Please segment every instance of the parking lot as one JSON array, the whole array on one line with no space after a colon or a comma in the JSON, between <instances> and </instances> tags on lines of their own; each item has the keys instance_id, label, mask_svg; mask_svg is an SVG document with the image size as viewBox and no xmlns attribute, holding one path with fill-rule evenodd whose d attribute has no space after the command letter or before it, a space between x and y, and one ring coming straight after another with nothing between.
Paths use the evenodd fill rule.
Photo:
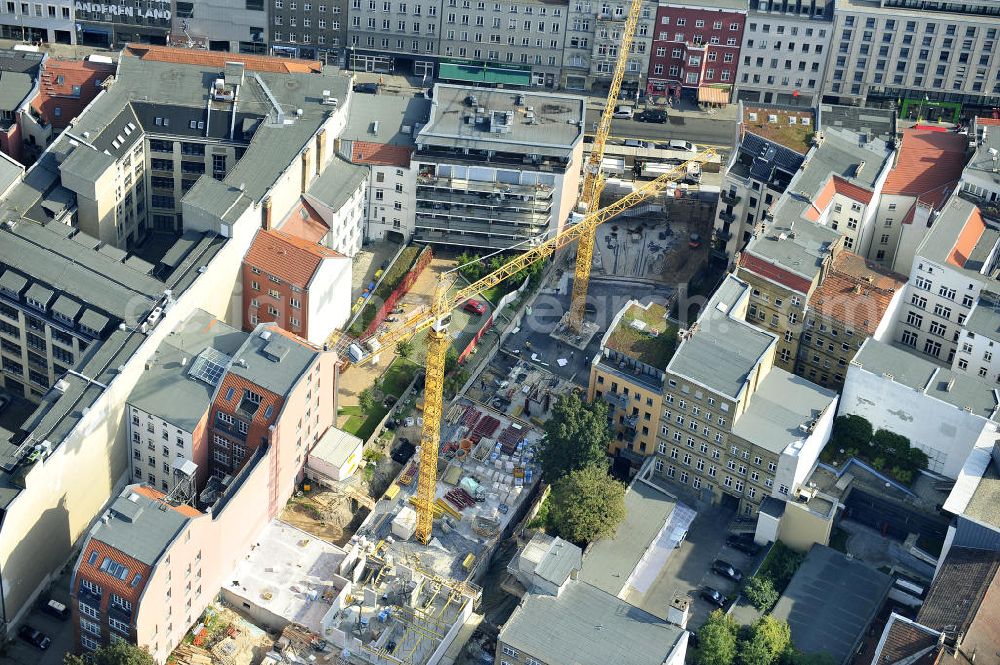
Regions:
<instances>
[{"instance_id":1,"label":"parking lot","mask_svg":"<svg viewBox=\"0 0 1000 665\"><path fill-rule=\"evenodd\" d=\"M24 622L49 636L52 641L48 649L43 652L15 636L3 657L0 657L0 662L16 665L61 665L66 652L72 650L74 638L71 620L58 619L35 609ZM52 587L48 596L44 596L45 599L51 598L69 606L69 583L70 573L68 570Z\"/></svg>"},{"instance_id":2,"label":"parking lot","mask_svg":"<svg viewBox=\"0 0 1000 665\"><path fill-rule=\"evenodd\" d=\"M727 607L738 595L739 585L711 571L713 562L717 559L722 559L742 571L746 579L755 568L763 552L752 558L726 545L724 540L728 534L722 526L730 523L735 514L732 510L716 505L701 508L689 528L687 537L671 555L656 581L641 598L626 597L626 600L658 616L662 615L674 597L688 597L692 599L688 628L695 631L706 622L708 615L717 607L701 597L700 590L706 586L714 588L728 597Z\"/></svg>"}]
</instances>

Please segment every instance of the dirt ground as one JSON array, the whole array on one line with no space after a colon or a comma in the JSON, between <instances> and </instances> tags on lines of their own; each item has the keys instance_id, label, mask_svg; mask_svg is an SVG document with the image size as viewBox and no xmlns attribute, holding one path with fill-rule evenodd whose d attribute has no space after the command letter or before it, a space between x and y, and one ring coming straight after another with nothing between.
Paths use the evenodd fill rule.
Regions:
<instances>
[{"instance_id":1,"label":"dirt ground","mask_svg":"<svg viewBox=\"0 0 1000 665\"><path fill-rule=\"evenodd\" d=\"M360 366L352 365L341 374L339 384L339 404L341 408L357 405L360 392L372 386L375 380L384 372L395 356L395 346L381 350L377 362L371 361ZM440 275L454 266L454 261L435 257L417 279L408 293L400 301L408 314L420 307L429 306ZM338 419L338 425L342 425L348 416L342 414ZM422 363L422 354L416 352L414 360Z\"/></svg>"}]
</instances>

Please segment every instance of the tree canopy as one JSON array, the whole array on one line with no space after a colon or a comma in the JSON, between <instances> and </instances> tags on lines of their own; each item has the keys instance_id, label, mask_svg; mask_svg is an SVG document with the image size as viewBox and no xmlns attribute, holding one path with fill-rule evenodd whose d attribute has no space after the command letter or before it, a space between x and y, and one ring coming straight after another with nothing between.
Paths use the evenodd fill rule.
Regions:
<instances>
[{"instance_id":1,"label":"tree canopy","mask_svg":"<svg viewBox=\"0 0 1000 665\"><path fill-rule=\"evenodd\" d=\"M765 611L769 611L778 600L779 595L771 579L760 575L754 575L747 583L743 590L743 594L758 610Z\"/></svg>"},{"instance_id":2,"label":"tree canopy","mask_svg":"<svg viewBox=\"0 0 1000 665\"><path fill-rule=\"evenodd\" d=\"M574 471L556 481L552 487L549 503L548 523L562 538L577 544L584 544L600 538L612 536L618 525L625 517L625 485L610 477L604 465L593 464L583 469Z\"/></svg>"},{"instance_id":3,"label":"tree canopy","mask_svg":"<svg viewBox=\"0 0 1000 665\"><path fill-rule=\"evenodd\" d=\"M155 661L147 650L124 641L120 641L112 644L100 647L91 653L89 661L80 656L70 653L65 654L63 665L92 665L156 665Z\"/></svg>"},{"instance_id":4,"label":"tree canopy","mask_svg":"<svg viewBox=\"0 0 1000 665\"><path fill-rule=\"evenodd\" d=\"M572 472L594 464L605 464L607 446L611 438L607 420L607 404L600 400L590 404L585 403L575 394L563 394L558 397L553 407L551 416L545 424L545 435L540 445L539 457L543 478L550 484Z\"/></svg>"},{"instance_id":5,"label":"tree canopy","mask_svg":"<svg viewBox=\"0 0 1000 665\"><path fill-rule=\"evenodd\" d=\"M737 650L737 644L738 626L734 620L720 610L715 610L709 616L708 620L697 632L699 646L695 658L696 665L732 665L735 661Z\"/></svg>"},{"instance_id":6,"label":"tree canopy","mask_svg":"<svg viewBox=\"0 0 1000 665\"><path fill-rule=\"evenodd\" d=\"M782 655L789 647L791 643L790 629L786 621L776 619L770 615L765 615L753 624L750 630L749 638L740 644L740 658L742 665L776 665Z\"/></svg>"}]
</instances>

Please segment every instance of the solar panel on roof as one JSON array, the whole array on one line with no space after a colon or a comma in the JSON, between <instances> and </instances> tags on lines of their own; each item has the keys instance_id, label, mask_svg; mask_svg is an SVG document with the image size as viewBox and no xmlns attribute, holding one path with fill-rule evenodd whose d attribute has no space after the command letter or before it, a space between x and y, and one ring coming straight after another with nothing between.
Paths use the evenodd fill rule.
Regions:
<instances>
[{"instance_id":1,"label":"solar panel on roof","mask_svg":"<svg viewBox=\"0 0 1000 665\"><path fill-rule=\"evenodd\" d=\"M216 350L210 347L203 350L194 360L188 373L191 377L204 382L213 387L217 386L223 375L226 367L231 360L231 357Z\"/></svg>"}]
</instances>

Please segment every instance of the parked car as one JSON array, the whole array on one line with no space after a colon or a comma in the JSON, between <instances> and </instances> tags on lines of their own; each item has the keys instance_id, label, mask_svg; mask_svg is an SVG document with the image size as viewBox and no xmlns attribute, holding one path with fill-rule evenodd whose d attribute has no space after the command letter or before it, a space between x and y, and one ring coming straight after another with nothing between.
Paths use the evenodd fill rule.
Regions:
<instances>
[{"instance_id":1,"label":"parked car","mask_svg":"<svg viewBox=\"0 0 1000 665\"><path fill-rule=\"evenodd\" d=\"M632 119L634 116L634 107L627 105L620 105L615 108L613 115L613 118L618 119Z\"/></svg>"},{"instance_id":2,"label":"parked car","mask_svg":"<svg viewBox=\"0 0 1000 665\"><path fill-rule=\"evenodd\" d=\"M729 534L726 539L726 544L730 547L751 556L756 555L761 548L754 542L752 534Z\"/></svg>"},{"instance_id":3,"label":"parked car","mask_svg":"<svg viewBox=\"0 0 1000 665\"><path fill-rule=\"evenodd\" d=\"M654 146L653 142L636 139L626 139L624 144L626 147L647 148L645 149L653 148Z\"/></svg>"},{"instance_id":4,"label":"parked car","mask_svg":"<svg viewBox=\"0 0 1000 665\"><path fill-rule=\"evenodd\" d=\"M21 626L18 632L20 638L30 644L43 651L48 649L51 643L50 637L29 625L26 624Z\"/></svg>"},{"instance_id":5,"label":"parked car","mask_svg":"<svg viewBox=\"0 0 1000 665\"><path fill-rule=\"evenodd\" d=\"M721 576L737 583L741 581L742 577L742 572L731 564L723 560L717 559L712 563L712 571Z\"/></svg>"},{"instance_id":6,"label":"parked car","mask_svg":"<svg viewBox=\"0 0 1000 665\"><path fill-rule=\"evenodd\" d=\"M642 122L658 123L661 124L667 122L667 114L665 111L657 109L646 109L635 116L635 120Z\"/></svg>"},{"instance_id":7,"label":"parked car","mask_svg":"<svg viewBox=\"0 0 1000 665\"><path fill-rule=\"evenodd\" d=\"M486 307L483 302L473 299L469 299L463 304L463 309L468 312L477 315L483 315L486 311Z\"/></svg>"},{"instance_id":8,"label":"parked car","mask_svg":"<svg viewBox=\"0 0 1000 665\"><path fill-rule=\"evenodd\" d=\"M696 147L692 142L681 140L671 140L669 143L669 149L679 151L694 152L698 149Z\"/></svg>"},{"instance_id":9,"label":"parked car","mask_svg":"<svg viewBox=\"0 0 1000 665\"><path fill-rule=\"evenodd\" d=\"M724 606L727 601L727 597L717 590L711 587L704 587L701 591L701 597L710 603L720 608Z\"/></svg>"},{"instance_id":10,"label":"parked car","mask_svg":"<svg viewBox=\"0 0 1000 665\"><path fill-rule=\"evenodd\" d=\"M353 88L354 92L362 93L367 94L378 94L379 90L379 85L376 83L356 83Z\"/></svg>"},{"instance_id":11,"label":"parked car","mask_svg":"<svg viewBox=\"0 0 1000 665\"><path fill-rule=\"evenodd\" d=\"M404 464L414 455L416 448L407 438L400 438L400 444L392 451L390 455L393 460L400 464Z\"/></svg>"},{"instance_id":12,"label":"parked car","mask_svg":"<svg viewBox=\"0 0 1000 665\"><path fill-rule=\"evenodd\" d=\"M66 620L71 616L67 606L53 599L49 599L41 608L43 612L61 620Z\"/></svg>"}]
</instances>

